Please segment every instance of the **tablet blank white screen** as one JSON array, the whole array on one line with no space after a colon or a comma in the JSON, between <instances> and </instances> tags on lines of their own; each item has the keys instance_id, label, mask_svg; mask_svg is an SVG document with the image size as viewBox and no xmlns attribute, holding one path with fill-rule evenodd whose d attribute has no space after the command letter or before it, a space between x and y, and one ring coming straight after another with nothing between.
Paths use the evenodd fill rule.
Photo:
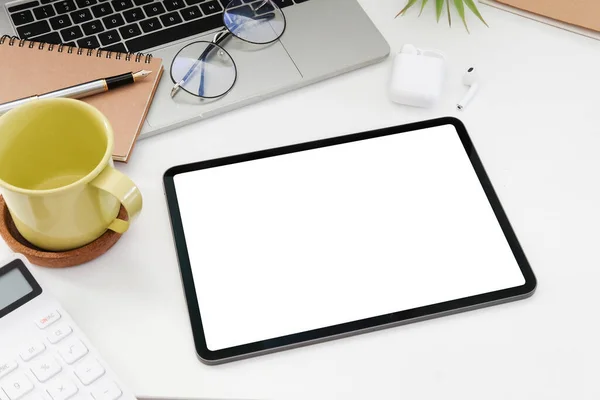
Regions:
<instances>
[{"instance_id":1,"label":"tablet blank white screen","mask_svg":"<svg viewBox=\"0 0 600 400\"><path fill-rule=\"evenodd\" d=\"M239 345L522 285L525 281L453 125L438 127L176 175L174 179L207 345L212 351Z\"/></svg>"}]
</instances>

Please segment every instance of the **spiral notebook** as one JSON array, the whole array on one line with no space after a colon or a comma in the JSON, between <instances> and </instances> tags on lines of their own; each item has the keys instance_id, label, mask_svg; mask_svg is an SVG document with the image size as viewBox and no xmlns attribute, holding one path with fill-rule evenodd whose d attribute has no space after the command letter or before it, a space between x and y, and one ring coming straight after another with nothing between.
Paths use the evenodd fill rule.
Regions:
<instances>
[{"instance_id":1,"label":"spiral notebook","mask_svg":"<svg viewBox=\"0 0 600 400\"><path fill-rule=\"evenodd\" d=\"M118 53L96 49L87 49L22 40L3 36L0 40L0 103L47 92L89 81L143 69L149 70L153 73L140 82L100 94L80 99L98 108L109 120L115 133L115 143L113 157L115 161L128 162L137 138L141 130L163 72L162 60L145 54Z\"/></svg>"}]
</instances>

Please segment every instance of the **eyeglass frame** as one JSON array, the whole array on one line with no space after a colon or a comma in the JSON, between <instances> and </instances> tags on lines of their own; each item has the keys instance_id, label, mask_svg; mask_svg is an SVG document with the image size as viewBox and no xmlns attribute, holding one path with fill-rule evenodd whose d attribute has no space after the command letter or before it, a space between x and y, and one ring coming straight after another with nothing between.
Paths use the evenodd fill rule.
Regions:
<instances>
[{"instance_id":1,"label":"eyeglass frame","mask_svg":"<svg viewBox=\"0 0 600 400\"><path fill-rule=\"evenodd\" d=\"M270 41L258 43L247 40L233 33L225 22L226 11L230 4L236 1L243 1L241 0L231 0L224 9L223 16L223 20L224 28L215 33L211 41L198 41L192 42L186 45L179 50L171 62L170 73L171 79L175 84L171 90L171 99L182 89L193 96L203 99L215 99L220 98L228 94L236 84L238 76L238 70L234 59L231 55L221 44L226 40L232 37L236 37L244 42L256 45L269 45L279 40L283 35L287 28L287 19L282 9L272 0L263 0L263 4L256 9L259 9L269 2L274 7L274 11L279 10L283 19L283 30L276 38ZM217 96L202 96L192 93L182 86L187 78L197 67L200 62L204 61L215 48L219 51L223 51L229 58L233 64L235 73L235 77L229 89L223 93ZM206 43L207 47L200 55L197 60L179 82L176 82L173 76L173 65L178 56L185 48L200 43Z\"/></svg>"}]
</instances>

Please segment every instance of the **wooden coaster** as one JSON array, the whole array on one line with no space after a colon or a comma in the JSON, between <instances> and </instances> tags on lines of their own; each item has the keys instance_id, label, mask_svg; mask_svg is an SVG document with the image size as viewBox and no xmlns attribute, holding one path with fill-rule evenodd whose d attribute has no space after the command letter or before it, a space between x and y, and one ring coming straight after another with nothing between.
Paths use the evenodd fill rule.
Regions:
<instances>
[{"instance_id":1,"label":"wooden coaster","mask_svg":"<svg viewBox=\"0 0 600 400\"><path fill-rule=\"evenodd\" d=\"M53 252L40 249L36 247L23 238L17 229L14 223L3 198L0 195L0 234L12 251L22 254L32 263L39 266L58 268L70 267L83 264L99 257L105 253L119 240L122 235L109 230L103 234L100 238L89 244L79 248L67 251ZM126 211L122 205L121 207L118 218L127 220L128 216Z\"/></svg>"}]
</instances>

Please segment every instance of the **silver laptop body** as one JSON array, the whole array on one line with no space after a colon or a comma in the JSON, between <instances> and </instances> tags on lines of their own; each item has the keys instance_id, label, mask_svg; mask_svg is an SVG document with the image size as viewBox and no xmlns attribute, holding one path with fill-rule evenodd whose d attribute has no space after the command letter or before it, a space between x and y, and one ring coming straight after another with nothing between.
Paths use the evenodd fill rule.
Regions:
<instances>
[{"instance_id":1,"label":"silver laptop body","mask_svg":"<svg viewBox=\"0 0 600 400\"><path fill-rule=\"evenodd\" d=\"M286 31L277 42L267 45L253 45L236 38L229 40L224 46L237 64L238 78L232 90L224 96L215 100L204 100L181 91L172 99L169 92L174 84L170 72L171 61L178 51L187 44L197 40L211 40L218 28L167 43L141 49L134 49L163 59L164 73L140 136L144 138L227 111L380 61L389 54L389 46L356 0L279 0L291 4L282 8L287 21ZM190 5L208 11L208 4L220 7L217 0L33 0L8 1L0 0L0 35L7 34L23 37L55 40L60 36L60 42L66 42L65 35L73 35L74 39L68 42L81 45L83 40L91 40L105 47L101 42L108 37L106 31L125 33L124 28L135 25L144 36L142 21L132 20L135 11L136 18L149 18L157 3L163 3L166 13L182 15ZM159 41L173 31L182 32L187 27L185 18L181 22L149 34ZM122 21L121 26L109 27L107 18L114 20ZM123 35L122 42L108 47L119 46L129 43ZM92 31L91 27L103 29L103 32ZM104 20L105 24L92 24ZM68 14L69 18L57 18ZM60 26L66 20L67 27ZM179 3L181 8L173 9Z\"/></svg>"}]
</instances>

